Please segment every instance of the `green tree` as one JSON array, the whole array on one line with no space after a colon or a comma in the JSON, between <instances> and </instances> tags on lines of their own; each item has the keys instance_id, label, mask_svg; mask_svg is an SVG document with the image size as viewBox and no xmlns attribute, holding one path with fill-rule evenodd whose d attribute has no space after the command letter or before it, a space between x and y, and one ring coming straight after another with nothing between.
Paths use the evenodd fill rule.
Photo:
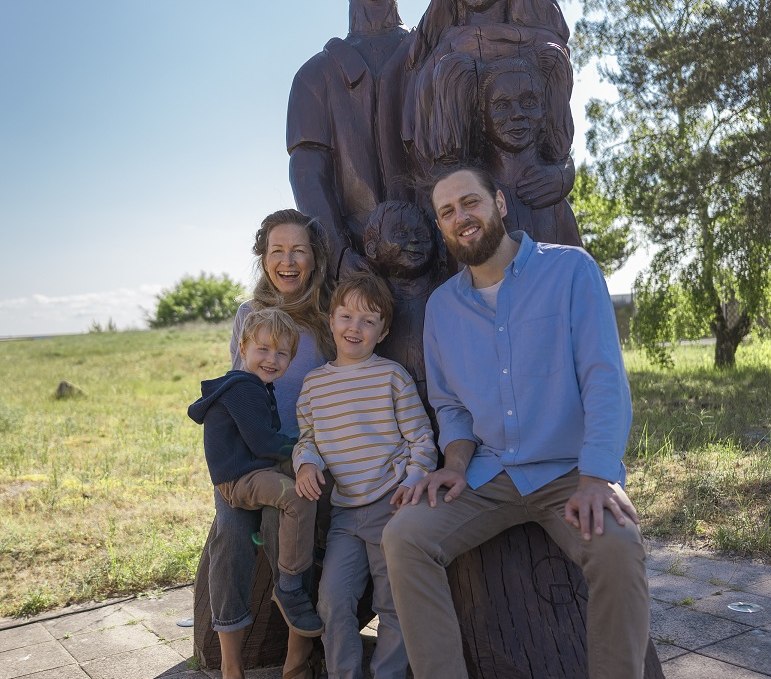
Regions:
<instances>
[{"instance_id":1,"label":"green tree","mask_svg":"<svg viewBox=\"0 0 771 679\"><path fill-rule=\"evenodd\" d=\"M218 276L202 273L197 277L185 276L171 289L163 290L157 297L157 305L154 315L147 318L151 328L165 327L198 320L213 323L233 318L239 306L239 299L244 293L243 287L225 274Z\"/></svg>"},{"instance_id":2,"label":"green tree","mask_svg":"<svg viewBox=\"0 0 771 679\"><path fill-rule=\"evenodd\" d=\"M568 198L579 226L585 249L592 255L606 277L620 269L634 251L635 247L629 222L622 217L623 212L620 200L609 195L600 177L584 163L577 168L574 186Z\"/></svg>"},{"instance_id":3,"label":"green tree","mask_svg":"<svg viewBox=\"0 0 771 679\"><path fill-rule=\"evenodd\" d=\"M601 173L609 178L614 194L622 197L625 212L642 238L656 246L650 268L639 277L635 287L638 314L632 331L653 357L665 364L670 358L661 343L672 338L675 329L710 327L716 338L715 365L720 368L734 366L736 348L756 320L768 312L771 305L771 56L771 14L768 0L637 0L623 4L612 0L584 0L584 18L577 26L574 56L579 67L594 57L601 58L601 74L616 87L619 96L615 102L591 101L586 110L592 126L586 141Z\"/></svg>"}]
</instances>

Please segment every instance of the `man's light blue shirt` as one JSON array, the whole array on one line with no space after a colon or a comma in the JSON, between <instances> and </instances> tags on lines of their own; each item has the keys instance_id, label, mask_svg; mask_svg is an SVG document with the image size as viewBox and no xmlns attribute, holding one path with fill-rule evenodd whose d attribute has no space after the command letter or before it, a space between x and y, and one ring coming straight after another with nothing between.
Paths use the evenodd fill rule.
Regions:
<instances>
[{"instance_id":1,"label":"man's light blue shirt","mask_svg":"<svg viewBox=\"0 0 771 679\"><path fill-rule=\"evenodd\" d=\"M439 444L443 451L449 442L462 439L478 442L467 471L467 483L476 489L505 469L523 496L578 467L580 473L624 484L626 474L622 459L631 423L631 399L620 347L614 312L603 276L594 260L581 248L533 242L523 231L511 235L521 245L513 261L507 266L497 297L497 311L487 306L474 286L467 267L437 289L428 300L424 330L424 349L429 400L436 411L440 431Z\"/></svg>"}]
</instances>

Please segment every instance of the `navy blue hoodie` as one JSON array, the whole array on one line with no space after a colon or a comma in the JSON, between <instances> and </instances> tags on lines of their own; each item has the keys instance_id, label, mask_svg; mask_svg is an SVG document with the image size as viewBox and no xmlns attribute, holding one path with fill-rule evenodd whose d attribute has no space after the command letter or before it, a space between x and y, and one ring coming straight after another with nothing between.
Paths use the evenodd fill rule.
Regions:
<instances>
[{"instance_id":1,"label":"navy blue hoodie","mask_svg":"<svg viewBox=\"0 0 771 679\"><path fill-rule=\"evenodd\" d=\"M234 480L253 470L271 467L290 457L296 439L278 433L281 426L272 384L265 385L255 374L239 370L233 370L216 379L203 381L201 385L202 397L188 407L188 415L196 422L204 425L204 449L211 479L214 485Z\"/></svg>"}]
</instances>

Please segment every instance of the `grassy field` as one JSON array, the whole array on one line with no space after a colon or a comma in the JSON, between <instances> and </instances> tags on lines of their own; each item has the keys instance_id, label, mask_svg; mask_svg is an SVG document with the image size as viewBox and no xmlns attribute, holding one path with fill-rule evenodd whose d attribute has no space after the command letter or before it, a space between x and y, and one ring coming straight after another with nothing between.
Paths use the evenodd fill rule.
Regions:
<instances>
[{"instance_id":1,"label":"grassy field","mask_svg":"<svg viewBox=\"0 0 771 679\"><path fill-rule=\"evenodd\" d=\"M75 602L191 581L213 514L211 490L202 453L200 428L186 417L186 405L199 395L199 380L227 370L229 327L98 334L0 343L0 520L0 616L26 615ZM771 559L771 342L756 341L739 348L737 371L718 374L711 369L711 347L679 346L674 371L656 370L635 350L626 354L635 403L635 419L627 453L630 495L642 512L646 534ZM68 380L83 389L84 395L58 400L53 395L60 380Z\"/></svg>"}]
</instances>

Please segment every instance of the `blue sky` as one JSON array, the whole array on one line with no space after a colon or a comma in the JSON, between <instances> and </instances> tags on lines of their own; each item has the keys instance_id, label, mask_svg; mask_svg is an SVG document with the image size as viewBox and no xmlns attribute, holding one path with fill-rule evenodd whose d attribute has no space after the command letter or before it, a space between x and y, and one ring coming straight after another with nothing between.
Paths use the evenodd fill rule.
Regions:
<instances>
[{"instance_id":1,"label":"blue sky","mask_svg":"<svg viewBox=\"0 0 771 679\"><path fill-rule=\"evenodd\" d=\"M294 72L332 36L347 34L348 0L302 0L294 2L239 0L0 0L0 265L0 336L84 332L94 320L104 325L111 317L119 327L143 327L143 309L152 309L155 295L187 273L225 273L248 284L252 275L251 243L255 227L266 213L293 204L284 139L287 96ZM583 107L589 95L603 92L593 72L577 74L572 106L576 120L575 161L585 158ZM428 0L399 0L400 13L408 29L417 24ZM627 274L611 279L611 292L627 292L632 279ZM571 27L581 11L576 1L562 5Z\"/></svg>"}]
</instances>

